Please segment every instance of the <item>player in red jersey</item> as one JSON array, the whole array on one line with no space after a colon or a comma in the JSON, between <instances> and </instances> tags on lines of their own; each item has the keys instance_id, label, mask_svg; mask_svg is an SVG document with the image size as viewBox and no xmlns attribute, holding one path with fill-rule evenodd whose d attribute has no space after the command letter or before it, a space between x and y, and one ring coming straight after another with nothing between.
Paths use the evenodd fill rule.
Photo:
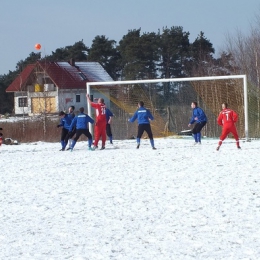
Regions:
<instances>
[{"instance_id":1,"label":"player in red jersey","mask_svg":"<svg viewBox=\"0 0 260 260\"><path fill-rule=\"evenodd\" d=\"M237 122L238 118L238 116L236 112L228 108L228 104L227 103L223 103L222 106L222 110L219 115L217 119L217 123L221 126L223 127L222 130L222 134L221 134L217 149L216 150L218 151L223 142L229 133L232 133L236 141L237 148L240 149L241 149L240 145L239 144L239 139L237 131L235 124Z\"/></svg>"},{"instance_id":2,"label":"player in red jersey","mask_svg":"<svg viewBox=\"0 0 260 260\"><path fill-rule=\"evenodd\" d=\"M95 108L96 116L96 120L94 130L94 147L96 150L100 138L101 136L102 144L101 150L105 149L106 135L106 107L103 98L99 98L97 102L97 103L92 102L89 96L90 95L86 95L88 101L93 108Z\"/></svg>"}]
</instances>

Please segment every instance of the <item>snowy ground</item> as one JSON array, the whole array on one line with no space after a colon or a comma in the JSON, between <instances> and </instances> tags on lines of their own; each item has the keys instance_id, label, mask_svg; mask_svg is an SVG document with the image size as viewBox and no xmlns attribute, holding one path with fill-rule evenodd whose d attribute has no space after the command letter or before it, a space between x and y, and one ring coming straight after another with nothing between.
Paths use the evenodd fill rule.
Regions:
<instances>
[{"instance_id":1,"label":"snowy ground","mask_svg":"<svg viewBox=\"0 0 260 260\"><path fill-rule=\"evenodd\" d=\"M135 140L115 141L115 145L120 149L113 149L108 145L105 151L86 151L87 142L79 142L73 152L61 152L59 143L34 143L0 147L0 259L88 259L92 260L107 259L154 259L158 260L177 259L260 259L260 164L259 155L260 141L241 142L242 150L237 150L234 141L230 139L223 144L220 151L216 152L217 140L203 139L202 146L194 146L191 138L180 139L166 138L154 140L158 150L152 150L148 140L142 140L140 150L136 149Z\"/></svg>"}]
</instances>

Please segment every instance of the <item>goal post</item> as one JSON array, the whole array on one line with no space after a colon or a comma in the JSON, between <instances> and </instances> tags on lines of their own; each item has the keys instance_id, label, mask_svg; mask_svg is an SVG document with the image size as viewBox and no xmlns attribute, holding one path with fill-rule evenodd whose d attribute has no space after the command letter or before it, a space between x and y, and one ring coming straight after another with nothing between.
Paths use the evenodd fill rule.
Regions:
<instances>
[{"instance_id":1,"label":"goal post","mask_svg":"<svg viewBox=\"0 0 260 260\"><path fill-rule=\"evenodd\" d=\"M190 105L192 101L197 101L199 106L205 110L209 120L203 133L204 136L218 138L220 134L221 130L216 123L216 119L221 109L221 104L226 101L231 108L238 112L240 120L238 128L240 137L249 140L248 99L247 79L246 75L232 75L228 76L218 76L200 77L178 78L156 79L99 82L86 82L86 93L95 98L103 97L105 102L115 115L115 121L119 123L112 126L114 131L117 134L116 127L123 131L118 135L113 133L114 137L119 139L130 138L135 135L136 127L133 129L126 120L134 113L137 108L137 102L143 100L147 108L155 115L155 119L152 123L152 127L155 133L155 137L163 137L177 134L182 130L186 130L191 114L191 110ZM90 104L88 104L88 114L93 117ZM92 126L89 130L93 133ZM126 132L124 137L124 130Z\"/></svg>"}]
</instances>

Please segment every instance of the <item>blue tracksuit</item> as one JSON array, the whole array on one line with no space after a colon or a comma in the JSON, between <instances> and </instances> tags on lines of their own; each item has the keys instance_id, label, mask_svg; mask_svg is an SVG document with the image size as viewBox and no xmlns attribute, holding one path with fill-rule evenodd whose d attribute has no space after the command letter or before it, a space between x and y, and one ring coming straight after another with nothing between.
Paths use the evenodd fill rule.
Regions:
<instances>
[{"instance_id":1,"label":"blue tracksuit","mask_svg":"<svg viewBox=\"0 0 260 260\"><path fill-rule=\"evenodd\" d=\"M68 133L70 130L70 126L72 121L71 117L67 114L66 113L64 117L60 119L60 124L57 126L63 127L61 137L61 142L62 150L64 150L67 144L67 137Z\"/></svg>"},{"instance_id":2,"label":"blue tracksuit","mask_svg":"<svg viewBox=\"0 0 260 260\"><path fill-rule=\"evenodd\" d=\"M113 137L111 129L111 125L107 122L111 119L109 118L114 116L112 112L107 108L106 109L106 133L109 138L111 145L113 142Z\"/></svg>"},{"instance_id":3,"label":"blue tracksuit","mask_svg":"<svg viewBox=\"0 0 260 260\"><path fill-rule=\"evenodd\" d=\"M192 124L196 122L196 123L207 122L207 118L204 112L201 108L197 107L193 109L192 117L189 123L190 124ZM197 117L197 120L194 119Z\"/></svg>"},{"instance_id":4,"label":"blue tracksuit","mask_svg":"<svg viewBox=\"0 0 260 260\"><path fill-rule=\"evenodd\" d=\"M149 119L152 120L154 120L154 118L149 109L147 109L144 107L139 107L134 114L132 118L129 119L130 122L134 122L137 118L138 124L138 131L136 140L138 145L137 148L139 148L141 137L144 131L146 131L150 140L151 146L155 149L154 145L154 141L152 132Z\"/></svg>"},{"instance_id":5,"label":"blue tracksuit","mask_svg":"<svg viewBox=\"0 0 260 260\"><path fill-rule=\"evenodd\" d=\"M107 124L110 118L111 117L113 117L113 113L107 108L106 109L106 120Z\"/></svg>"},{"instance_id":6,"label":"blue tracksuit","mask_svg":"<svg viewBox=\"0 0 260 260\"><path fill-rule=\"evenodd\" d=\"M69 131L71 132L75 126L76 128L76 135L71 144L71 148L70 146L71 151L72 151L77 141L82 134L83 134L88 137L89 150L90 148L91 150L92 140L92 136L88 128L88 123L94 123L94 120L86 114L85 113L81 113L74 117L74 118L71 124L70 129Z\"/></svg>"},{"instance_id":7,"label":"blue tracksuit","mask_svg":"<svg viewBox=\"0 0 260 260\"><path fill-rule=\"evenodd\" d=\"M72 122L73 118L74 120L75 114L74 113L69 113L68 115Z\"/></svg>"},{"instance_id":8,"label":"blue tracksuit","mask_svg":"<svg viewBox=\"0 0 260 260\"><path fill-rule=\"evenodd\" d=\"M74 126L76 126L76 129L88 129L88 123L94 123L94 120L86 114L82 113L79 113L81 114L77 114L79 115L75 117L74 118L70 126L69 130L70 132L72 131Z\"/></svg>"},{"instance_id":9,"label":"blue tracksuit","mask_svg":"<svg viewBox=\"0 0 260 260\"><path fill-rule=\"evenodd\" d=\"M189 123L190 124L192 124L196 122L196 124L192 131L193 135L194 138L196 143L200 143L201 141L201 129L203 128L207 121L207 118L204 112L201 108L197 107L193 108L192 117ZM196 118L198 119L195 119Z\"/></svg>"},{"instance_id":10,"label":"blue tracksuit","mask_svg":"<svg viewBox=\"0 0 260 260\"><path fill-rule=\"evenodd\" d=\"M139 107L137 111L134 113L133 117L129 119L130 122L134 122L137 118L138 122L139 126L141 124L150 124L149 118L150 120L154 120L154 118L150 111L147 109L143 107Z\"/></svg>"},{"instance_id":11,"label":"blue tracksuit","mask_svg":"<svg viewBox=\"0 0 260 260\"><path fill-rule=\"evenodd\" d=\"M70 128L71 123L72 121L71 117L67 114L66 113L64 117L60 119L60 123L59 126L61 126L66 129L69 130Z\"/></svg>"}]
</instances>

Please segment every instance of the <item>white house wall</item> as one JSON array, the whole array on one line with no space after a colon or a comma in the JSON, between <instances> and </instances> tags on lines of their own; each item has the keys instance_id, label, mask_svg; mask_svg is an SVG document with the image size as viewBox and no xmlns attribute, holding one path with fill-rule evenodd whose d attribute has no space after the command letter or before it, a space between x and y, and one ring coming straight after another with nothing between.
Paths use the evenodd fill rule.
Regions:
<instances>
[{"instance_id":1,"label":"white house wall","mask_svg":"<svg viewBox=\"0 0 260 260\"><path fill-rule=\"evenodd\" d=\"M75 112L78 112L80 107L84 107L85 109L86 114L87 112L87 106L86 91L85 89L83 90L78 89L74 90L59 90L59 96L58 100L59 106L58 106L60 111L68 111L68 109L71 105L75 106ZM90 93L93 95L93 99L104 98L107 107L110 107L109 92L109 90L102 90L102 92L92 89L94 90ZM76 102L76 95L80 95L80 102Z\"/></svg>"},{"instance_id":2,"label":"white house wall","mask_svg":"<svg viewBox=\"0 0 260 260\"><path fill-rule=\"evenodd\" d=\"M68 109L70 106L74 106L75 108L75 112L79 111L79 108L82 107L87 108L86 91L87 90L83 90L77 89L75 90L59 90L58 106L56 107L59 107L59 111L68 111ZM80 102L76 102L76 95L80 95Z\"/></svg>"},{"instance_id":3,"label":"white house wall","mask_svg":"<svg viewBox=\"0 0 260 260\"><path fill-rule=\"evenodd\" d=\"M18 96L20 97L16 97L14 98L15 114L28 114L29 109L27 108L29 107L19 107L19 104L18 99L21 98L27 98L27 96Z\"/></svg>"},{"instance_id":4,"label":"white house wall","mask_svg":"<svg viewBox=\"0 0 260 260\"><path fill-rule=\"evenodd\" d=\"M87 106L86 91L85 89L63 90L52 91L38 92L31 92L28 88L27 96L20 96L14 98L15 108L15 114L29 114L29 115L33 113L32 108L32 98L55 98L56 108L56 114L60 111L68 111L69 106L75 106L75 112L78 112L80 107L84 107L87 114ZM107 90L102 90L102 92L96 91L98 90L93 90L91 93L93 96L94 101L99 98L104 98L106 106L110 108L109 91ZM28 107L19 107L18 98L27 98ZM80 102L76 102L76 95L80 95Z\"/></svg>"}]
</instances>

